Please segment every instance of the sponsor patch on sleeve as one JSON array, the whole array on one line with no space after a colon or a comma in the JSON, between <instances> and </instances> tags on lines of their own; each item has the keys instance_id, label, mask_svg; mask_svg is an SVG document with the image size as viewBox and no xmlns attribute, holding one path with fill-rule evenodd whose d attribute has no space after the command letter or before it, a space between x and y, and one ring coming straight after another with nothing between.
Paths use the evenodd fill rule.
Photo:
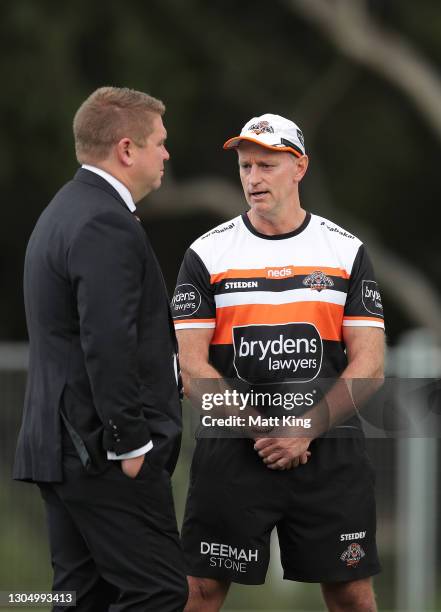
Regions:
<instances>
[{"instance_id":1,"label":"sponsor patch on sleeve","mask_svg":"<svg viewBox=\"0 0 441 612\"><path fill-rule=\"evenodd\" d=\"M377 282L372 280L362 280L362 301L363 305L367 312L371 314L376 316L383 317L383 308L380 293L378 289Z\"/></svg>"},{"instance_id":2,"label":"sponsor patch on sleeve","mask_svg":"<svg viewBox=\"0 0 441 612\"><path fill-rule=\"evenodd\" d=\"M199 310L201 303L201 295L197 288L193 284L185 283L186 284L181 284L176 287L175 292L172 299L171 306L173 318L180 318L193 316Z\"/></svg>"}]
</instances>

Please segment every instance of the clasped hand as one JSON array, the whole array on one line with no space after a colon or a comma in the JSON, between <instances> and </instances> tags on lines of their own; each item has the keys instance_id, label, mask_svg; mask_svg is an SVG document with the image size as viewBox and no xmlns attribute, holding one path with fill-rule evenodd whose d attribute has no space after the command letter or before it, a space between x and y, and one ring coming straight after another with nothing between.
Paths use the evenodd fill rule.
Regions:
<instances>
[{"instance_id":1,"label":"clasped hand","mask_svg":"<svg viewBox=\"0 0 441 612\"><path fill-rule=\"evenodd\" d=\"M308 450L310 444L312 440L311 438L289 437L283 437L279 438L275 437L261 437L255 439L254 448L262 459L269 469L278 470L284 470L291 469L306 464L311 454Z\"/></svg>"}]
</instances>

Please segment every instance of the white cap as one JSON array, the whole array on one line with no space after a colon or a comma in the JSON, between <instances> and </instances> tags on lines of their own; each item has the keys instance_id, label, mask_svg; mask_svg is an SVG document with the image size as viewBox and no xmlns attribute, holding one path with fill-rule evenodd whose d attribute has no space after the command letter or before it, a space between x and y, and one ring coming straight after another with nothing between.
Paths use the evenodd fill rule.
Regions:
<instances>
[{"instance_id":1,"label":"white cap","mask_svg":"<svg viewBox=\"0 0 441 612\"><path fill-rule=\"evenodd\" d=\"M260 145L266 148L279 151L288 151L299 157L305 154L304 138L301 130L295 123L278 115L270 114L265 114L261 116L253 118L245 124L239 136L231 138L224 143L223 148L226 149L237 148L242 140L249 141Z\"/></svg>"}]
</instances>

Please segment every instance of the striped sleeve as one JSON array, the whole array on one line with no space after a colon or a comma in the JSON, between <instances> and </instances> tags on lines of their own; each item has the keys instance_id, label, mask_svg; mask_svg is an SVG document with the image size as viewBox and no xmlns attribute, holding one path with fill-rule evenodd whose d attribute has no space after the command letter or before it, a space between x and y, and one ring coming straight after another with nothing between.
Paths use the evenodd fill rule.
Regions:
<instances>
[{"instance_id":1,"label":"striped sleeve","mask_svg":"<svg viewBox=\"0 0 441 612\"><path fill-rule=\"evenodd\" d=\"M173 319L176 329L204 328L214 328L216 324L216 307L212 288L210 282L210 275L203 261L195 251L189 248L186 253L180 269L176 286L171 305Z\"/></svg>"},{"instance_id":2,"label":"striped sleeve","mask_svg":"<svg viewBox=\"0 0 441 612\"><path fill-rule=\"evenodd\" d=\"M379 327L384 329L384 321L383 310L380 292L374 274L373 267L367 252L363 244L359 248L352 268L349 285L349 289L344 311L343 326L372 327Z\"/></svg>"}]
</instances>

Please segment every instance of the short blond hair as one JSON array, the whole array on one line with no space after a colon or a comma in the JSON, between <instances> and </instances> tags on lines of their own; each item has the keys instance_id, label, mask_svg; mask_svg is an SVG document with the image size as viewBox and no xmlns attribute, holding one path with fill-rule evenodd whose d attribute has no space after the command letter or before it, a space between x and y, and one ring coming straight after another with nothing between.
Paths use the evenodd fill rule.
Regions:
<instances>
[{"instance_id":1,"label":"short blond hair","mask_svg":"<svg viewBox=\"0 0 441 612\"><path fill-rule=\"evenodd\" d=\"M111 147L125 137L131 138L137 145L143 145L153 129L152 127L154 115L163 115L165 111L165 106L163 102L145 93L128 88L108 87L101 87L93 92L81 105L75 115L73 122L76 155L79 163L102 161L108 157Z\"/></svg>"}]
</instances>

